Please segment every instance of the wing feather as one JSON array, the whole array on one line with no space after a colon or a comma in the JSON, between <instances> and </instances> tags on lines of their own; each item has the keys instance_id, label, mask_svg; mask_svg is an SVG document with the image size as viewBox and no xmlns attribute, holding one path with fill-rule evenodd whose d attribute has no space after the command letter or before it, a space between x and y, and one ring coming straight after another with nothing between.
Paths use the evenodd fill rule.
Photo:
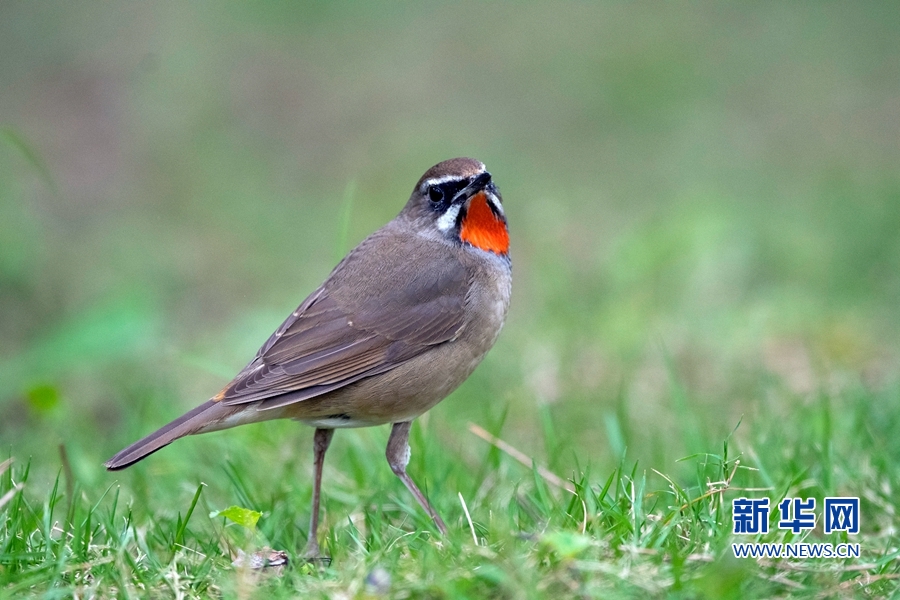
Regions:
<instances>
[{"instance_id":1,"label":"wing feather","mask_svg":"<svg viewBox=\"0 0 900 600\"><path fill-rule=\"evenodd\" d=\"M261 409L273 408L315 397L376 374L388 371L422 353L432 346L455 339L463 326L465 302L470 282L462 265L441 247L439 256L426 271L412 268L417 249L408 239L385 235L381 231L367 239L342 261L325 283L305 300L262 346L256 356L216 398L226 405L242 404L264 400Z\"/></svg>"}]
</instances>

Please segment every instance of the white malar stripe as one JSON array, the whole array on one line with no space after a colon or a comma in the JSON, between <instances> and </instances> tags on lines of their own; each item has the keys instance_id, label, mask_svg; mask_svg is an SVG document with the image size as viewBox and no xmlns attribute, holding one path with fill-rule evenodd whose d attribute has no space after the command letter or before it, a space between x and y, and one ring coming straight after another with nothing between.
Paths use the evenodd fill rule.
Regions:
<instances>
[{"instance_id":1,"label":"white malar stripe","mask_svg":"<svg viewBox=\"0 0 900 600\"><path fill-rule=\"evenodd\" d=\"M486 197L491 204L496 210L499 214L505 216L502 204L497 196L487 190L485 190Z\"/></svg>"},{"instance_id":2,"label":"white malar stripe","mask_svg":"<svg viewBox=\"0 0 900 600\"><path fill-rule=\"evenodd\" d=\"M461 208L461 204L453 204L437 219L437 226L439 230L446 233L452 229L455 225L459 212Z\"/></svg>"}]
</instances>

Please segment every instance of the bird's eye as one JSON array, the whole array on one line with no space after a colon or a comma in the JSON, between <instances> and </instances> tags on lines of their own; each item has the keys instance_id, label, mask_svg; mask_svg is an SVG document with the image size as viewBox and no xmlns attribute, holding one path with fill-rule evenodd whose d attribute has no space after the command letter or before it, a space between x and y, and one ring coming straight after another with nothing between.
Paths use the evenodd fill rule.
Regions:
<instances>
[{"instance_id":1,"label":"bird's eye","mask_svg":"<svg viewBox=\"0 0 900 600\"><path fill-rule=\"evenodd\" d=\"M435 204L441 203L444 199L444 191L438 186L431 186L428 191L428 195L431 202Z\"/></svg>"}]
</instances>

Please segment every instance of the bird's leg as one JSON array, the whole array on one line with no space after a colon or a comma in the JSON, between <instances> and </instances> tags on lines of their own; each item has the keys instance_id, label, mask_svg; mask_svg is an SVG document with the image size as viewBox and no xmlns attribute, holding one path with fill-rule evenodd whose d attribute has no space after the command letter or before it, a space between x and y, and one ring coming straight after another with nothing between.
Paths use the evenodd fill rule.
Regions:
<instances>
[{"instance_id":1,"label":"bird's leg","mask_svg":"<svg viewBox=\"0 0 900 600\"><path fill-rule=\"evenodd\" d=\"M434 520L435 524L442 534L447 535L447 527L441 518L432 507L414 482L406 472L406 468L410 458L410 451L408 439L411 422L393 423L386 450L386 458L392 470L400 479L430 517Z\"/></svg>"},{"instance_id":2,"label":"bird's leg","mask_svg":"<svg viewBox=\"0 0 900 600\"><path fill-rule=\"evenodd\" d=\"M317 538L317 530L319 521L320 503L320 493L324 456L330 444L334 431L333 429L316 429L314 437L314 484L312 500L312 509L310 521L309 536L305 552L306 557L312 559L320 558L320 550Z\"/></svg>"}]
</instances>

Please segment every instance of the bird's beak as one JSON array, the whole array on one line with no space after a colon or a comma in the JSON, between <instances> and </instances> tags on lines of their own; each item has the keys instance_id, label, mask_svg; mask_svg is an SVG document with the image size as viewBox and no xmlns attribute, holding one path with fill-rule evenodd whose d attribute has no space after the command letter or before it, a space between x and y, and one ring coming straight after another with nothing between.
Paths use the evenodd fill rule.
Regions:
<instances>
[{"instance_id":1,"label":"bird's beak","mask_svg":"<svg viewBox=\"0 0 900 600\"><path fill-rule=\"evenodd\" d=\"M455 195L452 201L453 204L466 202L470 198L487 187L491 182L491 174L486 171L476 177L464 188Z\"/></svg>"}]
</instances>

